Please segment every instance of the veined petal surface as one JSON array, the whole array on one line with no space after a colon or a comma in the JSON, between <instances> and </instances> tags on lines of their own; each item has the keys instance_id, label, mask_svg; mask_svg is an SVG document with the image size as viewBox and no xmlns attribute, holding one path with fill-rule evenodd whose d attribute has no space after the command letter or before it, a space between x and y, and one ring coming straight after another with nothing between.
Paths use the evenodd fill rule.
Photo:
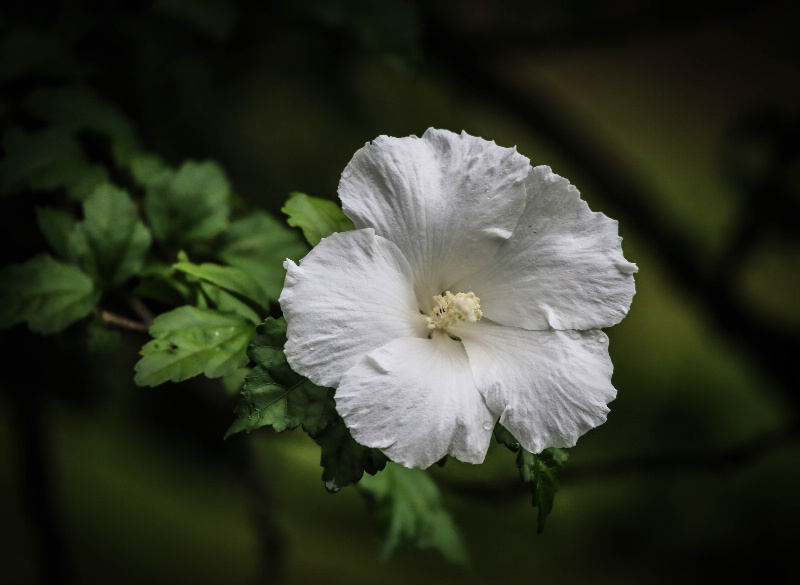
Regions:
<instances>
[{"instance_id":1,"label":"veined petal surface","mask_svg":"<svg viewBox=\"0 0 800 585\"><path fill-rule=\"evenodd\" d=\"M581 435L605 421L609 410L607 404L615 398L616 392L610 381L613 369L608 353L608 338L602 331L532 331L499 325L485 319L476 323L464 324L452 330L460 337L465 347L476 384L485 397L490 409L526 450L536 453L550 447L572 447Z\"/></svg>"},{"instance_id":2,"label":"veined petal surface","mask_svg":"<svg viewBox=\"0 0 800 585\"><path fill-rule=\"evenodd\" d=\"M575 187L545 166L533 168L526 180L527 204L513 235L501 246L494 261L453 285L457 290L472 290L481 300L481 307L486 317L500 323L532 330L559 329L586 329L606 327L618 323L627 314L634 292L634 274L638 268L623 257L617 223L601 213L592 212Z\"/></svg>"},{"instance_id":3,"label":"veined petal surface","mask_svg":"<svg viewBox=\"0 0 800 585\"><path fill-rule=\"evenodd\" d=\"M529 160L512 149L464 133L460 135L447 131L430 129L421 137L396 138L381 136L357 151L343 172L339 187L339 193L345 214L352 219L358 228L373 227L377 233L397 244L412 267L419 308L426 311L432 308L432 296L441 293L452 283L490 262L501 243L510 237L525 206L525 178L530 168Z\"/></svg>"},{"instance_id":4,"label":"veined petal surface","mask_svg":"<svg viewBox=\"0 0 800 585\"><path fill-rule=\"evenodd\" d=\"M335 395L337 409L357 442L383 451L390 459L407 467L425 468L449 454L464 462L481 463L488 449L496 417L492 416L475 384L463 345L442 334L434 334L432 339L406 338L395 340L372 352L344 374Z\"/></svg>"},{"instance_id":5,"label":"veined petal surface","mask_svg":"<svg viewBox=\"0 0 800 585\"><path fill-rule=\"evenodd\" d=\"M391 242L376 235L372 228L335 234L322 240L298 265L290 260L286 260L287 276L279 301L287 323L287 341L284 352L291 367L318 385L336 386L344 373L370 351L400 337L427 336L424 319L419 313L413 292L411 268L398 248Z\"/></svg>"}]
</instances>

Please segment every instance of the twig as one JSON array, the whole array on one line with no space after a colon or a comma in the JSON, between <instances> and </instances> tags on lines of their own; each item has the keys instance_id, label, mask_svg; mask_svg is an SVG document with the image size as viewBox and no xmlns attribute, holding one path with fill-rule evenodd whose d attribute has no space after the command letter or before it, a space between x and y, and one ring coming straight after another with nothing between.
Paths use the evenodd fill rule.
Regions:
<instances>
[{"instance_id":1,"label":"twig","mask_svg":"<svg viewBox=\"0 0 800 585\"><path fill-rule=\"evenodd\" d=\"M140 332L147 332L149 328L149 324L147 323L136 321L97 307L94 308L94 313L103 323L130 330Z\"/></svg>"}]
</instances>

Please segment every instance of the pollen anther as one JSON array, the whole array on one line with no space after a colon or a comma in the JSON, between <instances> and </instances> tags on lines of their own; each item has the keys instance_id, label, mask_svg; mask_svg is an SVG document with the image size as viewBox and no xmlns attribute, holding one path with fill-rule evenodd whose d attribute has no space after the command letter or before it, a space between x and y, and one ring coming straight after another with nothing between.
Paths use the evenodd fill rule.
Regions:
<instances>
[{"instance_id":1,"label":"pollen anther","mask_svg":"<svg viewBox=\"0 0 800 585\"><path fill-rule=\"evenodd\" d=\"M470 322L475 322L483 316L480 307L480 299L471 292L454 294L447 290L444 294L433 296L434 307L426 318L428 330L446 329L459 321Z\"/></svg>"}]
</instances>

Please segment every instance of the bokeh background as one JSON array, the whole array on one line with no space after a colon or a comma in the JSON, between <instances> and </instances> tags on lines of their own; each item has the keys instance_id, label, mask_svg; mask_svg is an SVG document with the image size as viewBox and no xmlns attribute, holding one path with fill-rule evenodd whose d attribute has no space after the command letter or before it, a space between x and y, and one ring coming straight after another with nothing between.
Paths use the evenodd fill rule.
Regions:
<instances>
[{"instance_id":1,"label":"bokeh background","mask_svg":"<svg viewBox=\"0 0 800 585\"><path fill-rule=\"evenodd\" d=\"M279 434L266 430L222 440L237 399L209 380L141 389L132 384L132 369L145 337L131 334L123 348L100 359L83 356L18 328L4 333L0 387L0 583L70 583L309 584L558 582L563 583L686 583L726 577L761 578L767 569L793 572L800 518L800 448L798 444L800 325L800 5L791 1L515 1L305 0L278 2L187 0L113 3L74 1L7 4L0 12L6 73L37 53L9 51L8 37L33 30L57 39L52 54L131 117L146 147L172 163L212 158L222 163L239 195L277 215L291 190L335 200L339 174L357 148L379 135L421 135L428 126L463 131L510 146L573 181L592 208L619 220L625 256L639 265L637 292L628 318L608 331L618 394L607 423L585 435L571 452L545 532L536 533L536 514L509 452L494 444L483 467L451 463L432 471L465 538L473 564L468 570L452 566L433 551L406 550L382 560L373 516L355 488L331 495L323 489L316 445L301 432ZM3 245L10 258L26 257L30 241L7 226L32 213L32 202L4 200Z\"/></svg>"}]
</instances>

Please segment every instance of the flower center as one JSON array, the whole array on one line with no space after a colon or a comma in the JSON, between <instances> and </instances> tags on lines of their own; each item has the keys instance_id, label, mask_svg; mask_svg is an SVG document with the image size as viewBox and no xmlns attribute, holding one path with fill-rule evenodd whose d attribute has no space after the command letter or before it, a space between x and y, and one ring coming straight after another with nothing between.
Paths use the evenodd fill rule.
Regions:
<instances>
[{"instance_id":1,"label":"flower center","mask_svg":"<svg viewBox=\"0 0 800 585\"><path fill-rule=\"evenodd\" d=\"M475 322L483 317L480 307L480 299L471 292L454 294L447 290L444 294L433 296L434 308L426 318L428 330L440 329L444 330L460 321L469 322Z\"/></svg>"}]
</instances>

